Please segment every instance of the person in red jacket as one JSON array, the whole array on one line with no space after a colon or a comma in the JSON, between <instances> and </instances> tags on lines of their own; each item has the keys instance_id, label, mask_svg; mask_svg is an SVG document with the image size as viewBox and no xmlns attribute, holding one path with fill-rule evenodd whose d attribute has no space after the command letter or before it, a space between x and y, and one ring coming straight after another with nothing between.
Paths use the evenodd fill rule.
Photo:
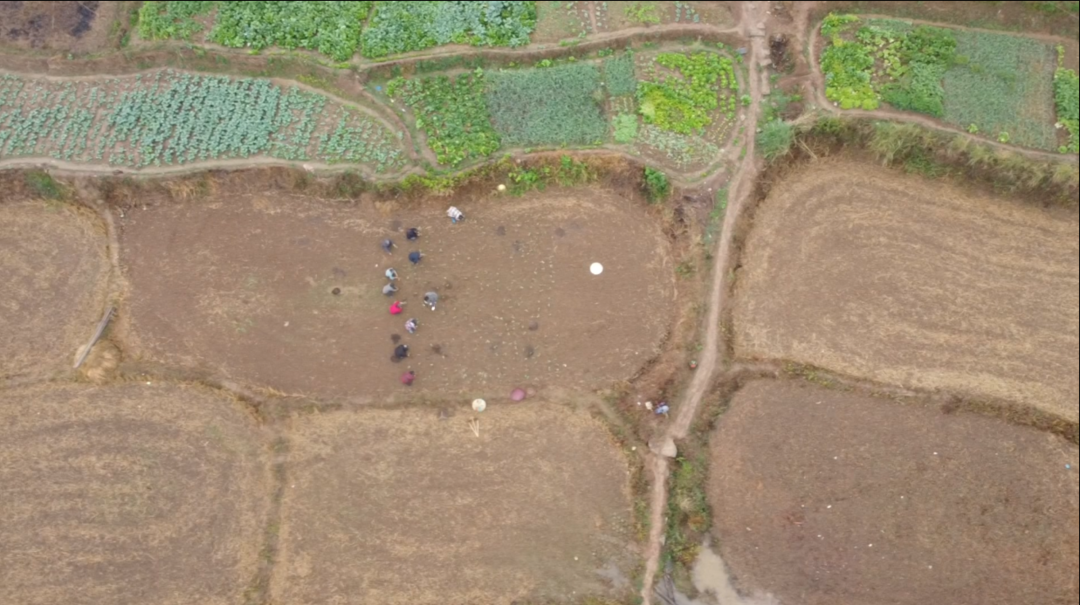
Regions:
<instances>
[{"instance_id":1,"label":"person in red jacket","mask_svg":"<svg viewBox=\"0 0 1080 605\"><path fill-rule=\"evenodd\" d=\"M391 315L400 315L403 311L403 305L405 304L399 301L395 301L390 307L389 311Z\"/></svg>"},{"instance_id":2,"label":"person in red jacket","mask_svg":"<svg viewBox=\"0 0 1080 605\"><path fill-rule=\"evenodd\" d=\"M415 373L411 369L403 374L400 379L403 385L407 386L411 386L415 378Z\"/></svg>"}]
</instances>

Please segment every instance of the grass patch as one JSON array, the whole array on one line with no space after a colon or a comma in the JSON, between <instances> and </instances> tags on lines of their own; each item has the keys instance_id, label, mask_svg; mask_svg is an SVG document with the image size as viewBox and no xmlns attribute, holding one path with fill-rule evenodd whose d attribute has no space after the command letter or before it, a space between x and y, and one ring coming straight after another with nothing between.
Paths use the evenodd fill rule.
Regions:
<instances>
[{"instance_id":1,"label":"grass patch","mask_svg":"<svg viewBox=\"0 0 1080 605\"><path fill-rule=\"evenodd\" d=\"M794 138L793 126L789 123L781 120L774 120L765 124L757 136L756 146L758 150L765 159L770 160L787 154L793 144Z\"/></svg>"},{"instance_id":2,"label":"grass patch","mask_svg":"<svg viewBox=\"0 0 1080 605\"><path fill-rule=\"evenodd\" d=\"M511 184L509 191L514 195L523 195L531 191L537 190L541 191L551 184L567 187L579 186L595 181L596 173L589 165L564 155L560 157L558 163L541 163L536 165L524 166L516 165L507 173Z\"/></svg>"},{"instance_id":3,"label":"grass patch","mask_svg":"<svg viewBox=\"0 0 1080 605\"><path fill-rule=\"evenodd\" d=\"M44 171L32 170L25 173L24 177L26 185L38 196L44 199L54 201L63 200L66 196L65 188L50 175Z\"/></svg>"},{"instance_id":4,"label":"grass patch","mask_svg":"<svg viewBox=\"0 0 1080 605\"><path fill-rule=\"evenodd\" d=\"M377 1L373 17L363 33L362 54L369 58L381 58L390 55L420 50L452 43L479 46L505 46L516 47L528 44L537 21L536 2L519 1L459 2L411 1Z\"/></svg>"},{"instance_id":5,"label":"grass patch","mask_svg":"<svg viewBox=\"0 0 1080 605\"><path fill-rule=\"evenodd\" d=\"M500 136L491 125L486 96L486 82L483 70L478 68L475 72L460 75L452 79L446 75L409 80L397 78L387 83L386 89L389 96L402 99L413 111L418 127L427 134L429 147L434 151L440 164L448 166L455 166L468 159L487 158L501 146Z\"/></svg>"},{"instance_id":6,"label":"grass patch","mask_svg":"<svg viewBox=\"0 0 1080 605\"><path fill-rule=\"evenodd\" d=\"M601 144L607 136L608 126L600 105L604 98L599 71L595 65L587 63L573 63L549 68L488 72L487 100L494 126L505 144L513 146L564 146Z\"/></svg>"},{"instance_id":7,"label":"grass patch","mask_svg":"<svg viewBox=\"0 0 1080 605\"><path fill-rule=\"evenodd\" d=\"M657 169L649 167L645 167L644 172L644 178L643 182L647 198L652 203L660 203L666 200L671 194L671 185L665 173Z\"/></svg>"},{"instance_id":8,"label":"grass patch","mask_svg":"<svg viewBox=\"0 0 1080 605\"><path fill-rule=\"evenodd\" d=\"M690 457L680 457L676 459L669 493L666 538L664 549L664 559L669 562L680 565L685 569L692 568L704 539L706 533L711 526L711 512L705 491L708 473L708 458L704 452Z\"/></svg>"}]
</instances>

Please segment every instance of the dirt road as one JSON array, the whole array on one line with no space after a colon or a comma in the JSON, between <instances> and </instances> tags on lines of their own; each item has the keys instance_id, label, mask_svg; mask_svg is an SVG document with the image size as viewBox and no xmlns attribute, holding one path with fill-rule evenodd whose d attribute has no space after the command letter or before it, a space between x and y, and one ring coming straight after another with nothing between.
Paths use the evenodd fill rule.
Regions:
<instances>
[{"instance_id":1,"label":"dirt road","mask_svg":"<svg viewBox=\"0 0 1080 605\"><path fill-rule=\"evenodd\" d=\"M723 334L719 328L720 314L726 298L723 276L729 263L737 220L752 190L758 169L755 153L755 137L749 136L743 162L730 182L729 191L730 203L714 256L713 285L709 296L704 348L697 371L677 408L676 415L665 436L668 440L678 440L685 437L703 397L712 384L719 365ZM643 605L652 605L653 587L658 570L664 537L669 467L667 459L654 453L650 464L653 480L653 489L650 504L650 533L647 547L642 599ZM756 131L762 97L762 77L767 77L758 63L769 58L764 29L757 27L764 22L766 3L746 2L742 13L739 28L740 32L752 41L746 58L749 72L748 85L752 101L746 113L746 129L750 134Z\"/></svg>"}]
</instances>

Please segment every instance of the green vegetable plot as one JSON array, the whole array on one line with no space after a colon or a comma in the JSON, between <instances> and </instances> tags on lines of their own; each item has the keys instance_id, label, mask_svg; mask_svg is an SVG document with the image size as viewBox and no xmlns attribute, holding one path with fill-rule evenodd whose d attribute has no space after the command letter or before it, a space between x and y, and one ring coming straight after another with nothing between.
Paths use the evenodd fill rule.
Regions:
<instances>
[{"instance_id":1,"label":"green vegetable plot","mask_svg":"<svg viewBox=\"0 0 1080 605\"><path fill-rule=\"evenodd\" d=\"M1053 149L1057 146L1052 112L1053 52L1049 45L1032 39L1002 34L964 31L938 27L915 26L905 21L886 19L863 20L851 15L829 15L822 23L821 32L827 44L821 56L821 66L825 77L827 98L843 109L877 109L881 100L900 110L912 111L936 117L973 133L978 132L998 140L1036 148Z\"/></svg>"},{"instance_id":2,"label":"green vegetable plot","mask_svg":"<svg viewBox=\"0 0 1080 605\"><path fill-rule=\"evenodd\" d=\"M429 147L434 151L440 164L454 167L468 159L486 158L500 147L500 136L491 125L485 93L486 89L484 72L479 69L473 73L460 75L453 79L444 75L412 80L397 78L387 83L387 94L392 97L402 99L411 110L416 118L417 127L427 134Z\"/></svg>"},{"instance_id":3,"label":"green vegetable plot","mask_svg":"<svg viewBox=\"0 0 1080 605\"><path fill-rule=\"evenodd\" d=\"M1063 49L1059 47L1059 66L1055 72L1054 83L1055 102L1058 119L1069 135L1068 144L1058 149L1063 153L1080 153L1080 89L1080 79L1077 72L1060 66L1062 62Z\"/></svg>"},{"instance_id":4,"label":"green vegetable plot","mask_svg":"<svg viewBox=\"0 0 1080 605\"><path fill-rule=\"evenodd\" d=\"M240 48L247 47L259 50L273 46L289 49L302 49L315 50L338 61L346 61L352 57L360 46L362 25L367 18L372 2L366 1L304 1L222 1L210 40L228 47Z\"/></svg>"},{"instance_id":5,"label":"green vegetable plot","mask_svg":"<svg viewBox=\"0 0 1080 605\"><path fill-rule=\"evenodd\" d=\"M209 13L217 3L210 1L145 1L139 11L139 35L146 40L169 39L189 40L195 33L202 31L203 26L194 18Z\"/></svg>"},{"instance_id":6,"label":"green vegetable plot","mask_svg":"<svg viewBox=\"0 0 1080 605\"><path fill-rule=\"evenodd\" d=\"M690 55L675 53L661 53L654 59L659 66L669 71L660 73L653 81L642 82L638 88L639 110L646 122L662 129L682 134L691 134L699 132L714 122L712 112L720 109L734 118L738 86L734 74L731 59L709 52L703 52ZM726 95L721 108L721 94Z\"/></svg>"},{"instance_id":7,"label":"green vegetable plot","mask_svg":"<svg viewBox=\"0 0 1080 605\"><path fill-rule=\"evenodd\" d=\"M1058 148L1053 109L1054 47L1036 40L1002 34L956 31L958 61L946 72L943 83L946 91L944 120L965 129L973 125L986 136L1024 146L1052 150Z\"/></svg>"},{"instance_id":8,"label":"green vegetable plot","mask_svg":"<svg viewBox=\"0 0 1080 605\"><path fill-rule=\"evenodd\" d=\"M363 55L371 59L453 43L480 46L521 46L529 43L529 37L535 27L537 18L535 2L511 1L381 1L376 3L374 14L367 28L363 33Z\"/></svg>"},{"instance_id":9,"label":"green vegetable plot","mask_svg":"<svg viewBox=\"0 0 1080 605\"><path fill-rule=\"evenodd\" d=\"M494 126L506 144L513 146L560 146L600 144L607 139L608 125L600 108L604 98L599 69L592 63L573 63L546 68L489 72L487 98Z\"/></svg>"},{"instance_id":10,"label":"green vegetable plot","mask_svg":"<svg viewBox=\"0 0 1080 605\"><path fill-rule=\"evenodd\" d=\"M291 160L347 161L366 164L377 171L400 168L405 162L399 138L368 116L330 102L326 97L294 88L282 88L264 80L218 76L199 76L165 70L147 74L95 81L61 82L7 76L0 77L0 159L19 157L48 157L59 160L133 167L166 166L203 161L263 156Z\"/></svg>"}]
</instances>

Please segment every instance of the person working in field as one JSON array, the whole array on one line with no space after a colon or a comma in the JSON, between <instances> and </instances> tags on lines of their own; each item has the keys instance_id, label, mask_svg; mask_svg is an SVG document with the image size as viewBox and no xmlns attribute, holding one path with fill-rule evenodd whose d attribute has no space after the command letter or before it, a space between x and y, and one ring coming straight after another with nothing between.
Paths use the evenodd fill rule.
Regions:
<instances>
[{"instance_id":1,"label":"person working in field","mask_svg":"<svg viewBox=\"0 0 1080 605\"><path fill-rule=\"evenodd\" d=\"M418 328L418 323L415 318L411 318L405 322L405 327L406 331L410 334L415 334Z\"/></svg>"},{"instance_id":2,"label":"person working in field","mask_svg":"<svg viewBox=\"0 0 1080 605\"><path fill-rule=\"evenodd\" d=\"M397 288L394 284L390 283L385 285L382 290L384 296L391 296L397 292Z\"/></svg>"},{"instance_id":3,"label":"person working in field","mask_svg":"<svg viewBox=\"0 0 1080 605\"><path fill-rule=\"evenodd\" d=\"M447 216L452 219L452 223L456 224L464 219L464 215L457 207L451 206L447 211Z\"/></svg>"},{"instance_id":4,"label":"person working in field","mask_svg":"<svg viewBox=\"0 0 1080 605\"><path fill-rule=\"evenodd\" d=\"M428 306L434 312L436 305L438 301L439 296L435 291L431 291L426 293L423 301L425 306Z\"/></svg>"},{"instance_id":5,"label":"person working in field","mask_svg":"<svg viewBox=\"0 0 1080 605\"><path fill-rule=\"evenodd\" d=\"M412 241L416 241L419 237L419 232L418 228L410 228L406 230L406 236L407 240Z\"/></svg>"}]
</instances>

